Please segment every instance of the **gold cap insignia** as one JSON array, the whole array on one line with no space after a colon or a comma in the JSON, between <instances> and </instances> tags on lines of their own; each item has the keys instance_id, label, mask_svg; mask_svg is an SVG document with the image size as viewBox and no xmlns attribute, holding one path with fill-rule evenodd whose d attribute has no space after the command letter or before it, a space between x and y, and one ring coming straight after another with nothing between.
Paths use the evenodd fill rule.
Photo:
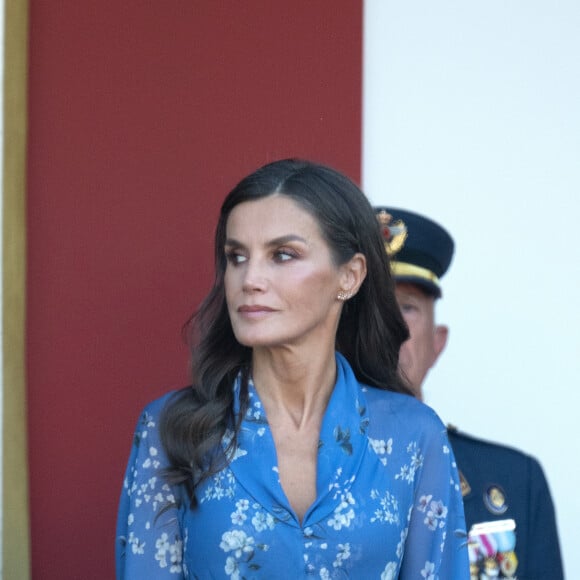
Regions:
<instances>
[{"instance_id":1,"label":"gold cap insignia","mask_svg":"<svg viewBox=\"0 0 580 580\"><path fill-rule=\"evenodd\" d=\"M377 218L381 226L381 229L384 241L384 246L388 256L390 257L400 251L404 244L408 234L406 226L402 220L397 220L395 223L391 214L384 210L382 210L377 214Z\"/></svg>"}]
</instances>

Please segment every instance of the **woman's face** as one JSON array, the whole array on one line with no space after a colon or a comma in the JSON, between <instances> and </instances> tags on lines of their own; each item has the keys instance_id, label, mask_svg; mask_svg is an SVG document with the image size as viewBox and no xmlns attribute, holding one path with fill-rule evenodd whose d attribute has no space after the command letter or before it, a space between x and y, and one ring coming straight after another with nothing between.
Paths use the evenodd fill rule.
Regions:
<instances>
[{"instance_id":1,"label":"woman's face","mask_svg":"<svg viewBox=\"0 0 580 580\"><path fill-rule=\"evenodd\" d=\"M282 194L275 194L258 200L244 202L233 208L227 221L225 251L227 262L224 282L227 305L234 333L239 343L251 347L272 347L308 344L310 340L328 339L333 342L340 314L340 305L337 295L348 276L333 263L329 246L322 236L318 223L313 216L290 198Z\"/></svg>"}]
</instances>

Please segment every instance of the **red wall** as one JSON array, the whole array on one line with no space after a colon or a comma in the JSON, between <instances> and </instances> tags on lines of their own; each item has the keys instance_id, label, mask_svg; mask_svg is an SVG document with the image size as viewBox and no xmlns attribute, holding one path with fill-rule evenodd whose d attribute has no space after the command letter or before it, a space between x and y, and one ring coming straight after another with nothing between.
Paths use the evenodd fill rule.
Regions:
<instances>
[{"instance_id":1,"label":"red wall","mask_svg":"<svg viewBox=\"0 0 580 580\"><path fill-rule=\"evenodd\" d=\"M30 4L30 79L28 205L28 361L32 566L34 579L103 579L112 577L115 512L134 424L142 405L166 390L186 383L187 354L180 337L181 326L206 292L211 279L211 239L220 201L238 179L266 161L294 155L330 163L358 181L360 164L362 3L327 0L198 1L140 2L133 0L36 0Z\"/></svg>"}]
</instances>

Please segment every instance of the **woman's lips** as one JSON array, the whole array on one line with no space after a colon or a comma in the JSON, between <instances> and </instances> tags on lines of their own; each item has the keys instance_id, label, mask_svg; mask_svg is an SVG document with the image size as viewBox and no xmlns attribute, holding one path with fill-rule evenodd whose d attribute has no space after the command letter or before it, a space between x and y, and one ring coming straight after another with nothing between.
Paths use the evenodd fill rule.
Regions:
<instances>
[{"instance_id":1,"label":"woman's lips","mask_svg":"<svg viewBox=\"0 0 580 580\"><path fill-rule=\"evenodd\" d=\"M269 307L261 305L243 305L238 308L238 311L243 312L248 312L269 311L273 311L273 309Z\"/></svg>"},{"instance_id":2,"label":"woman's lips","mask_svg":"<svg viewBox=\"0 0 580 580\"><path fill-rule=\"evenodd\" d=\"M238 312L242 315L248 317L258 317L269 313L274 312L274 309L263 305L243 305L238 308Z\"/></svg>"}]
</instances>

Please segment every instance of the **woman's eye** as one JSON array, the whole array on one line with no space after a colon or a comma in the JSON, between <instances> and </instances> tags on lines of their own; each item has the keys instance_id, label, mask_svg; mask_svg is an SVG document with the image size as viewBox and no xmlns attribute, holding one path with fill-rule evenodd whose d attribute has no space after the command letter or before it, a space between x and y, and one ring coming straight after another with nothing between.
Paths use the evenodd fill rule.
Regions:
<instances>
[{"instance_id":1,"label":"woman's eye","mask_svg":"<svg viewBox=\"0 0 580 580\"><path fill-rule=\"evenodd\" d=\"M239 264L243 262L247 259L244 255L237 252L231 251L233 252L226 252L226 258L228 262L234 265L235 265Z\"/></svg>"},{"instance_id":2,"label":"woman's eye","mask_svg":"<svg viewBox=\"0 0 580 580\"><path fill-rule=\"evenodd\" d=\"M285 262L294 259L296 256L295 252L289 251L291 250L289 250L283 249L276 251L274 256L276 260L277 261L281 262Z\"/></svg>"}]
</instances>

